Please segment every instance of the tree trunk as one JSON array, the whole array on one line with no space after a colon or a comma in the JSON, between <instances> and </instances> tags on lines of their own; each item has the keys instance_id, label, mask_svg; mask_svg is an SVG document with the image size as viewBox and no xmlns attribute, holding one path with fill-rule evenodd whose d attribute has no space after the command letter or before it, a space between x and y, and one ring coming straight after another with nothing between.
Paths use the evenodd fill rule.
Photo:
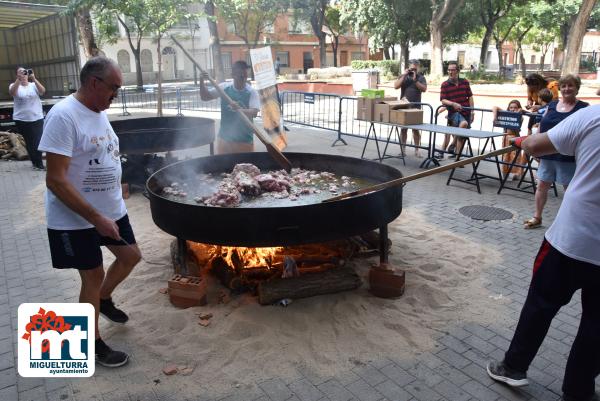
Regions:
<instances>
[{"instance_id":1,"label":"tree trunk","mask_svg":"<svg viewBox=\"0 0 600 401\"><path fill-rule=\"evenodd\" d=\"M491 38L494 26L493 24L489 24L485 26L485 31L484 36L482 40L481 46L481 50L479 60L479 70L487 68L487 53Z\"/></svg>"},{"instance_id":2,"label":"tree trunk","mask_svg":"<svg viewBox=\"0 0 600 401\"><path fill-rule=\"evenodd\" d=\"M320 57L319 64L319 68L323 68L326 67L326 34L322 34L318 37L319 41L319 59Z\"/></svg>"},{"instance_id":3,"label":"tree trunk","mask_svg":"<svg viewBox=\"0 0 600 401\"><path fill-rule=\"evenodd\" d=\"M519 53L519 58L521 69L521 74L523 79L525 79L526 75L526 64L522 48L522 44L520 40L519 42L518 40L517 45Z\"/></svg>"},{"instance_id":4,"label":"tree trunk","mask_svg":"<svg viewBox=\"0 0 600 401\"><path fill-rule=\"evenodd\" d=\"M211 18L207 18L210 35L209 44L211 50L212 56L212 63L214 71L214 77L216 81L220 83L224 81L224 75L220 44L217 27L216 21L212 20ZM215 16L215 9L213 1L208 1L205 5L205 11L208 16Z\"/></svg>"},{"instance_id":5,"label":"tree trunk","mask_svg":"<svg viewBox=\"0 0 600 401\"><path fill-rule=\"evenodd\" d=\"M143 79L141 63L141 52L138 46L138 49L133 51L136 67L136 75L137 87L140 91L143 87Z\"/></svg>"},{"instance_id":6,"label":"tree trunk","mask_svg":"<svg viewBox=\"0 0 600 401\"><path fill-rule=\"evenodd\" d=\"M433 20L430 25L430 31L431 55L431 75L435 77L439 77L443 76L443 52L442 33L441 28Z\"/></svg>"},{"instance_id":7,"label":"tree trunk","mask_svg":"<svg viewBox=\"0 0 600 401\"><path fill-rule=\"evenodd\" d=\"M586 32L586 27L593 9L596 3L596 0L583 0L575 21L569 29L568 38L565 49L561 71L561 75L572 74L579 74L580 56L583 38Z\"/></svg>"},{"instance_id":8,"label":"tree trunk","mask_svg":"<svg viewBox=\"0 0 600 401\"><path fill-rule=\"evenodd\" d=\"M157 81L158 85L157 96L157 117L163 117L162 108L162 65L161 42L161 38L160 33L157 37L157 50L158 58L157 56L158 66L158 76Z\"/></svg>"},{"instance_id":9,"label":"tree trunk","mask_svg":"<svg viewBox=\"0 0 600 401\"><path fill-rule=\"evenodd\" d=\"M192 27L191 32L191 37L192 53L195 57L196 54L195 49L195 41L194 39L195 35L195 31ZM192 65L193 73L194 85L198 85L197 74L197 69L195 64Z\"/></svg>"},{"instance_id":10,"label":"tree trunk","mask_svg":"<svg viewBox=\"0 0 600 401\"><path fill-rule=\"evenodd\" d=\"M143 87L143 80L141 68L141 41L143 34L138 24L136 24L137 40L137 48L133 43L131 36L131 31L123 19L119 15L118 20L124 29L126 33L128 42L133 53L136 66L136 75L137 87L140 91Z\"/></svg>"},{"instance_id":11,"label":"tree trunk","mask_svg":"<svg viewBox=\"0 0 600 401\"><path fill-rule=\"evenodd\" d=\"M331 46L332 46L333 56L333 61L334 67L338 67L337 53L339 46L339 36L333 36Z\"/></svg>"},{"instance_id":12,"label":"tree trunk","mask_svg":"<svg viewBox=\"0 0 600 401\"><path fill-rule=\"evenodd\" d=\"M431 0L432 7L434 9L430 23L430 37L432 58L431 59L431 75L441 77L443 74L443 35L445 27L450 25L458 10L461 9L465 0L444 0L442 5L436 5L437 1Z\"/></svg>"},{"instance_id":13,"label":"tree trunk","mask_svg":"<svg viewBox=\"0 0 600 401\"><path fill-rule=\"evenodd\" d=\"M86 59L89 59L98 55L99 54L99 50L96 44L94 36L92 22L89 10L89 8L80 8L76 13L76 18L79 32L80 36L81 44L83 48Z\"/></svg>"},{"instance_id":14,"label":"tree trunk","mask_svg":"<svg viewBox=\"0 0 600 401\"><path fill-rule=\"evenodd\" d=\"M402 62L404 64L404 68L408 70L409 64L409 42L408 40L406 41L401 41L400 45Z\"/></svg>"},{"instance_id":15,"label":"tree trunk","mask_svg":"<svg viewBox=\"0 0 600 401\"><path fill-rule=\"evenodd\" d=\"M391 59L390 56L389 47L387 46L386 45L383 49L383 53L384 57L385 60L389 60Z\"/></svg>"},{"instance_id":16,"label":"tree trunk","mask_svg":"<svg viewBox=\"0 0 600 401\"><path fill-rule=\"evenodd\" d=\"M544 70L545 58L546 52L542 52L542 54L540 60L539 68L540 72L543 72Z\"/></svg>"},{"instance_id":17,"label":"tree trunk","mask_svg":"<svg viewBox=\"0 0 600 401\"><path fill-rule=\"evenodd\" d=\"M502 70L504 66L504 63L502 51L502 47L503 43L497 38L496 37L495 45L497 52L499 63L499 73L500 77L502 74Z\"/></svg>"}]
</instances>

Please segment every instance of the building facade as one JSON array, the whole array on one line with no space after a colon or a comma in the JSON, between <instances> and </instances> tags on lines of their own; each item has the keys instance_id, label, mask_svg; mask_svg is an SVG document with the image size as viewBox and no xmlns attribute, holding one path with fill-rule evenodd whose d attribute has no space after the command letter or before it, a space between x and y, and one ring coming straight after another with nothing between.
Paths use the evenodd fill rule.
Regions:
<instances>
[{"instance_id":1,"label":"building facade","mask_svg":"<svg viewBox=\"0 0 600 401\"><path fill-rule=\"evenodd\" d=\"M193 27L182 25L175 26L161 41L162 69L162 80L170 81L192 80L194 76L193 64L173 42L168 36L175 34L186 49L205 70L212 71L212 55L210 51L208 23L206 19L199 19L198 24ZM124 29L119 24L120 38L113 44L102 45L101 50L102 54L117 61L122 71L125 85L136 85L136 66L135 59ZM140 53L142 75L144 84L153 84L157 82L158 70L158 52L156 40L149 35L141 39L141 55Z\"/></svg>"},{"instance_id":2,"label":"building facade","mask_svg":"<svg viewBox=\"0 0 600 401\"><path fill-rule=\"evenodd\" d=\"M307 23L295 19L291 13L279 15L272 24L261 34L257 47L266 46L271 46L274 61L279 60L281 74L292 73L305 73L308 68L333 66L333 50L331 46L332 37L327 34L326 43L327 47L325 60L320 60L319 44L318 39L314 34L311 26ZM235 35L234 27L219 18L218 27L224 68L227 73L230 64L238 60L244 60L249 61L249 54L248 47L241 38ZM369 55L368 42L366 35L354 35L350 33L339 36L339 45L337 51L338 66L348 66L354 59L367 59Z\"/></svg>"}]
</instances>

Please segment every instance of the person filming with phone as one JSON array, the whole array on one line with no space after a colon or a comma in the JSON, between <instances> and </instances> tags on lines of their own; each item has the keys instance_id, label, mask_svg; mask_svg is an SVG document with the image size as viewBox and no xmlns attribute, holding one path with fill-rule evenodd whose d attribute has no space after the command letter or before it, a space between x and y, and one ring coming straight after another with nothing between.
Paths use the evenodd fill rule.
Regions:
<instances>
[{"instance_id":1,"label":"person filming with phone","mask_svg":"<svg viewBox=\"0 0 600 401\"><path fill-rule=\"evenodd\" d=\"M42 159L42 154L38 149L43 129L43 111L40 96L44 95L46 89L36 78L32 69L28 69L21 67L17 68L16 80L9 85L9 94L14 98L13 117L19 132L23 137L25 141L26 148L33 166L33 170L45 170Z\"/></svg>"},{"instance_id":2,"label":"person filming with phone","mask_svg":"<svg viewBox=\"0 0 600 401\"><path fill-rule=\"evenodd\" d=\"M409 68L405 70L403 74L398 77L394 84L395 89L401 89L400 99L405 98L410 102L421 103L421 94L427 90L427 83L423 74L419 72L419 68L420 64L418 60L409 60ZM413 130L413 139L415 147L415 156L420 157L419 152L420 140L421 138L419 130ZM402 152L404 155L404 144L406 143L407 135L407 129L401 128L401 134ZM415 105L411 107L420 109L421 105Z\"/></svg>"}]
</instances>

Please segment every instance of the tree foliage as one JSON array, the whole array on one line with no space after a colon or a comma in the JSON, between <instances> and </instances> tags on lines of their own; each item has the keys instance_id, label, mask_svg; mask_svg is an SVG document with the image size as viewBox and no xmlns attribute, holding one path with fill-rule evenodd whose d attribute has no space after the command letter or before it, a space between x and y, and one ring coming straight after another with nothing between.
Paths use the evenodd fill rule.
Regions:
<instances>
[{"instance_id":1,"label":"tree foliage","mask_svg":"<svg viewBox=\"0 0 600 401\"><path fill-rule=\"evenodd\" d=\"M353 0L343 0L339 3L342 22L349 24L357 32L366 32L369 36L369 44L371 48L382 48L387 49L397 44L404 46L408 49L409 44L414 44L428 40L428 25L430 17L430 9L427 1L419 0L375 0L371 1Z\"/></svg>"},{"instance_id":2,"label":"tree foliage","mask_svg":"<svg viewBox=\"0 0 600 401\"><path fill-rule=\"evenodd\" d=\"M279 0L216 0L214 2L219 14L227 22L233 26L235 35L242 39L246 45L248 49L257 47L261 36L265 31L267 27L271 26L278 15L286 11L288 5L284 2Z\"/></svg>"},{"instance_id":3,"label":"tree foliage","mask_svg":"<svg viewBox=\"0 0 600 401\"><path fill-rule=\"evenodd\" d=\"M100 2L94 2L94 10L98 16L97 21L97 26L101 39L112 43L118 38L119 32L115 24L116 20L123 27L126 33L127 40L133 53L136 66L136 79L138 88L143 87L143 78L141 70L141 42L142 38L151 32L151 27L149 15L145 11L145 0L128 0L124 1L116 0L104 0Z\"/></svg>"},{"instance_id":4,"label":"tree foliage","mask_svg":"<svg viewBox=\"0 0 600 401\"><path fill-rule=\"evenodd\" d=\"M317 38L319 42L319 51L321 66L322 68L324 66L326 57L326 34L323 30L323 26L325 25L326 11L329 6L329 0L291 0L290 3L293 13L293 17L295 21L303 21L310 24L314 34Z\"/></svg>"},{"instance_id":5,"label":"tree foliage","mask_svg":"<svg viewBox=\"0 0 600 401\"><path fill-rule=\"evenodd\" d=\"M341 14L339 5L335 4L328 7L325 11L324 25L327 30L326 34L330 36L331 40L331 45L333 56L333 66L336 67L338 66L337 56L337 52L339 44L339 37L343 34L347 27L347 26L341 23Z\"/></svg>"}]
</instances>

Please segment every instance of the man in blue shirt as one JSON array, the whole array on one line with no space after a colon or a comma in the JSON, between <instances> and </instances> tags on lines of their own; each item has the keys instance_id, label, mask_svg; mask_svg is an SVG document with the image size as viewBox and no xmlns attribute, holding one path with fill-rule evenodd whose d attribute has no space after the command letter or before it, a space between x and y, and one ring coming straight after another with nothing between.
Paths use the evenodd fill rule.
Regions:
<instances>
[{"instance_id":1,"label":"man in blue shirt","mask_svg":"<svg viewBox=\"0 0 600 401\"><path fill-rule=\"evenodd\" d=\"M221 119L217 142L216 151L217 154L252 152L254 151L253 137L253 131L245 125L242 119L238 114L239 109L251 120L258 114L260 107L260 102L258 94L247 82L249 65L245 62L240 60L236 62L232 65L232 74L233 82L224 82L219 85L224 91L236 104L232 106L222 99L221 104ZM202 100L206 101L218 98L220 93L215 89L208 89L205 84L205 76L201 76L200 83L200 95Z\"/></svg>"}]
</instances>

